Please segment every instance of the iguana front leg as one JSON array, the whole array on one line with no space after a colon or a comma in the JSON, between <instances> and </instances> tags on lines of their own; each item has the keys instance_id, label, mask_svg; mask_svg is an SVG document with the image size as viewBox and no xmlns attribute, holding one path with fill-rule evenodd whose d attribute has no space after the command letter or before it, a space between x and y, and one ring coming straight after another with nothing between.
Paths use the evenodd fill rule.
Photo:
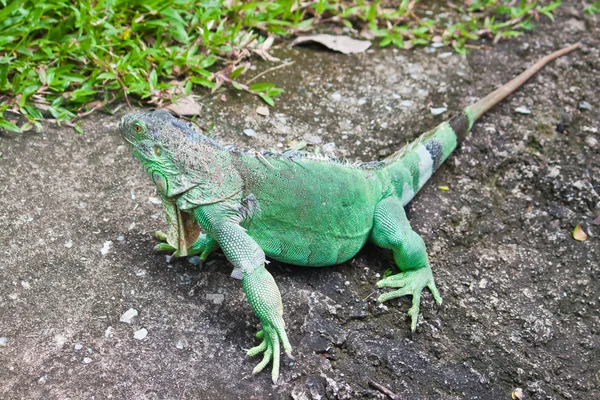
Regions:
<instances>
[{"instance_id":1,"label":"iguana front leg","mask_svg":"<svg viewBox=\"0 0 600 400\"><path fill-rule=\"evenodd\" d=\"M199 207L194 209L194 214L198 222L219 245L228 259L235 267L232 277L242 279L242 286L251 307L262 322L262 329L257 335L263 341L260 345L249 350L247 355L251 356L264 352L263 360L254 368L253 373L259 373L272 359L272 379L275 384L279 375L280 353L280 340L286 353L290 358L292 349L287 337L283 316L283 307L279 290L272 276L265 268L265 254L255 240L249 236L239 224L240 217L238 213L239 208L232 204L222 203L217 203Z\"/></svg>"},{"instance_id":2,"label":"iguana front leg","mask_svg":"<svg viewBox=\"0 0 600 400\"><path fill-rule=\"evenodd\" d=\"M218 243L205 233L200 231L198 224L193 215L184 212L180 210L175 201L166 197L160 193L157 193L163 205L165 214L165 219L168 226L167 234L161 231L155 232L155 237L159 240L164 242L156 245L154 251L162 251L171 252L173 257L191 256L200 254L200 259L204 261L212 252L218 249Z\"/></svg>"},{"instance_id":3,"label":"iguana front leg","mask_svg":"<svg viewBox=\"0 0 600 400\"><path fill-rule=\"evenodd\" d=\"M218 250L219 246L217 242L208 235L202 232L192 246L188 247L185 256L190 257L188 256L200 255L200 260L205 261L212 252ZM155 237L163 243L157 244L154 248L154 250L160 252L171 252L173 257L182 257L180 251L170 244L168 240L168 235L161 231L155 231Z\"/></svg>"},{"instance_id":4,"label":"iguana front leg","mask_svg":"<svg viewBox=\"0 0 600 400\"><path fill-rule=\"evenodd\" d=\"M432 293L437 304L441 304L442 300L434 282L433 275L428 260L425 245L421 237L413 231L407 218L401 202L398 198L392 196L384 199L375 208L374 223L370 238L376 245L393 251L395 263L402 272L381 280L377 284L379 288L387 287L399 289L381 295L378 300L382 302L409 294L413 296L412 305L408 312L411 317L411 332L416 330L420 306L420 299L423 288L428 287Z\"/></svg>"}]
</instances>

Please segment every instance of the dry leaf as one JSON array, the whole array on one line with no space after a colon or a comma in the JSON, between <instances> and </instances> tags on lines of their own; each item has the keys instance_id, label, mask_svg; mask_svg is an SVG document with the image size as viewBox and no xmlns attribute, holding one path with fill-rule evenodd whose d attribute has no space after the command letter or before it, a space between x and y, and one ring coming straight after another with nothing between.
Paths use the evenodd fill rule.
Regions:
<instances>
[{"instance_id":1,"label":"dry leaf","mask_svg":"<svg viewBox=\"0 0 600 400\"><path fill-rule=\"evenodd\" d=\"M256 108L256 113L258 114L266 117L269 116L269 111L268 107L264 106L261 106Z\"/></svg>"},{"instance_id":2,"label":"dry leaf","mask_svg":"<svg viewBox=\"0 0 600 400\"><path fill-rule=\"evenodd\" d=\"M193 96L190 95L180 98L173 103L166 106L165 108L173 112L178 115L183 116L190 116L199 115L201 111L201 105L194 100Z\"/></svg>"},{"instance_id":3,"label":"dry leaf","mask_svg":"<svg viewBox=\"0 0 600 400\"><path fill-rule=\"evenodd\" d=\"M312 35L297 37L291 44L291 46L307 42L315 42L321 44L330 49L344 54L361 53L367 50L372 44L370 41L358 40L343 36L338 36L326 34L320 34L316 35Z\"/></svg>"},{"instance_id":4,"label":"dry leaf","mask_svg":"<svg viewBox=\"0 0 600 400\"><path fill-rule=\"evenodd\" d=\"M587 235L583 230L579 224L577 225L576 225L573 231L573 238L578 241L584 241L587 239Z\"/></svg>"}]
</instances>

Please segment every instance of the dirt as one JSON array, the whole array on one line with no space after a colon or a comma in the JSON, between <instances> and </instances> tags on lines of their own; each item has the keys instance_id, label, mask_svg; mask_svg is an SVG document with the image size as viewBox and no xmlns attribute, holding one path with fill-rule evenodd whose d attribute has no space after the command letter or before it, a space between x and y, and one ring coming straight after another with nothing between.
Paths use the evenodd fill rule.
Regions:
<instances>
[{"instance_id":1,"label":"dirt","mask_svg":"<svg viewBox=\"0 0 600 400\"><path fill-rule=\"evenodd\" d=\"M257 148L279 148L304 139L347 159L378 160L516 75L542 55L581 39L583 49L552 63L506 101L497 106L476 124L471 135L407 208L410 221L425 240L444 306L437 310L429 293L424 294L418 330L411 338L408 318L409 298L378 305L374 283L393 265L388 254L369 246L349 262L330 268L301 268L273 262L269 265L283 295L288 333L297 362L283 367L279 385L271 385L269 373L249 375L258 359L244 359L244 350L259 343L254 337L258 321L246 303L239 282L228 277L232 268L220 253L201 266L183 260L168 266L164 255L153 252L153 231L164 228L160 205L153 203L153 187L124 145L115 128L119 117L97 114L83 121L84 135L48 124L42 133L0 134L0 399L128 398L253 399L386 398L368 382L383 384L403 399L510 399L514 390L521 387L527 399L600 399L600 241L600 226L591 223L600 213L600 101L600 25L597 17L580 17L578 1L566 1L553 24L542 19L533 33L494 45L484 41L466 57L454 54L442 59L448 48L405 51L381 49L347 57L312 47L282 50L279 56L295 62L264 77L286 88L267 118L256 113L260 100L231 91L203 100L205 121L214 121L221 141ZM574 241L571 230L579 223L588 235L587 241ZM131 307L140 313L128 324L118 320ZM429 107L447 106L450 111L434 118ZM144 340L134 339L134 332L144 328L149 332ZM530 115L516 114L516 107L528 107ZM592 110L579 110L580 101L588 101ZM248 137L243 130L253 128L257 136Z\"/></svg>"}]
</instances>

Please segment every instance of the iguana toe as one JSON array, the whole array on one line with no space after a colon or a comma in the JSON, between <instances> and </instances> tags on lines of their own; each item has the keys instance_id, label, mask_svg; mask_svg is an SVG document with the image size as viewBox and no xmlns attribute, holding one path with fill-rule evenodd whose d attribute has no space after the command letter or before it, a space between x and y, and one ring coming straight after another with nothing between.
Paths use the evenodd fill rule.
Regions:
<instances>
[{"instance_id":1,"label":"iguana toe","mask_svg":"<svg viewBox=\"0 0 600 400\"><path fill-rule=\"evenodd\" d=\"M435 285L430 267L429 266L418 269L402 272L390 277L380 280L377 284L378 288L389 287L399 289L379 295L378 301L383 302L407 295L412 295L412 305L408 311L408 313L411 318L411 333L416 330L420 308L420 302L421 294L424 288L428 287L432 293L436 302L438 305L442 303L441 297Z\"/></svg>"},{"instance_id":2,"label":"iguana toe","mask_svg":"<svg viewBox=\"0 0 600 400\"><path fill-rule=\"evenodd\" d=\"M158 252L169 252L177 250L175 248L169 244L165 242L157 244L154 248L154 250Z\"/></svg>"}]
</instances>

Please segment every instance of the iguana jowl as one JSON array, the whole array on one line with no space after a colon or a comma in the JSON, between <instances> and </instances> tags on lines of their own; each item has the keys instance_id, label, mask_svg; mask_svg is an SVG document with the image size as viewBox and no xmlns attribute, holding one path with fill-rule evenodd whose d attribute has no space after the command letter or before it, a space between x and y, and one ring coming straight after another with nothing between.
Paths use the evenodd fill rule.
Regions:
<instances>
[{"instance_id":1,"label":"iguana jowl","mask_svg":"<svg viewBox=\"0 0 600 400\"><path fill-rule=\"evenodd\" d=\"M291 355L291 346L286 335L281 296L273 277L265 268L265 256L290 264L315 267L339 264L352 258L368 240L381 247L391 250L400 273L378 281L378 288L395 288L377 299L382 302L405 295L413 295L410 311L412 332L417 328L421 291L428 286L437 304L443 302L435 285L423 240L410 226L403 208L465 137L476 120L486 111L516 89L548 62L577 48L578 43L543 58L516 78L476 103L465 108L461 114L422 135L412 143L382 161L357 165L320 157L287 152L276 154L241 151L222 145L165 111L127 114L118 124L122 134L154 183L165 207L169 232L156 234L164 242L156 247L160 250L173 250L179 256L200 254L203 259L220 247L234 267L232 276L240 279L250 305L262 322L262 328L257 335L262 341L260 345L249 350L247 355L265 354L253 372L258 373L272 360L272 378L275 383L279 376L280 341L286 354Z\"/></svg>"}]
</instances>

